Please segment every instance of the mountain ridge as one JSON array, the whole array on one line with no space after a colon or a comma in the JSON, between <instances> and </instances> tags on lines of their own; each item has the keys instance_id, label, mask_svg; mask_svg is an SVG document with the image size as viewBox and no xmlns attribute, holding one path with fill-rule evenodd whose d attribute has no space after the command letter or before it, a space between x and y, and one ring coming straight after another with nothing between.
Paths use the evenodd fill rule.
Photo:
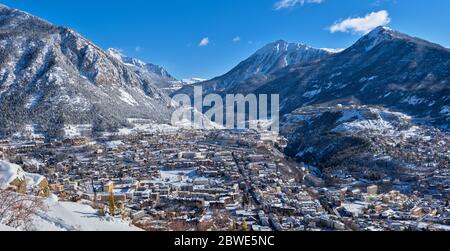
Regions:
<instances>
[{"instance_id":1,"label":"mountain ridge","mask_svg":"<svg viewBox=\"0 0 450 251\"><path fill-rule=\"evenodd\" d=\"M255 93L268 93L281 94L281 114L286 114L305 105L325 105L348 104L379 105L406 113L417 118L419 122L424 120L443 129L448 129L449 118L442 115L441 110L450 104L450 73L448 69L450 65L450 50L442 46L383 27L378 27L360 39L353 45L341 52L332 55L318 62L300 65L292 65L280 70L273 74L273 79L267 82L255 91Z\"/></svg>"},{"instance_id":2,"label":"mountain ridge","mask_svg":"<svg viewBox=\"0 0 450 251\"><path fill-rule=\"evenodd\" d=\"M248 93L260 86L260 84L270 79L273 73L290 65L297 64L307 63L318 60L333 54L330 50L314 48L300 43L290 43L283 40L278 40L264 46L249 57L241 62L235 67L225 74L206 81L186 86L174 94L184 93L185 94L192 94L194 86L202 86L205 94L214 92L223 94L230 93ZM240 88L240 84L246 80L247 88ZM249 86L252 86L249 91Z\"/></svg>"},{"instance_id":3,"label":"mountain ridge","mask_svg":"<svg viewBox=\"0 0 450 251\"><path fill-rule=\"evenodd\" d=\"M170 98L154 84L151 78L140 76L122 62L113 57L99 47L70 28L54 25L44 20L18 10L2 6L0 10L0 102L3 115L0 119L0 130L3 134L8 135L29 125L35 125L45 132L61 136L61 128L69 124L91 124L95 130L114 130L119 127L127 126L127 118L143 118L161 122L168 121L172 104Z\"/></svg>"}]
</instances>

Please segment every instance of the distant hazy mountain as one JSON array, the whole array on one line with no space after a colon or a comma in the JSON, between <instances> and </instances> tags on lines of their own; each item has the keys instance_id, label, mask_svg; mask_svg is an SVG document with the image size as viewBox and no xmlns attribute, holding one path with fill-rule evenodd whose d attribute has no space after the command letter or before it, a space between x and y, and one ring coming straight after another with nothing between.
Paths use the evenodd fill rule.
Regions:
<instances>
[{"instance_id":1,"label":"distant hazy mountain","mask_svg":"<svg viewBox=\"0 0 450 251\"><path fill-rule=\"evenodd\" d=\"M181 82L185 85L190 85L199 83L207 81L207 79L197 78L193 77L195 78L182 79Z\"/></svg>"},{"instance_id":2,"label":"distant hazy mountain","mask_svg":"<svg viewBox=\"0 0 450 251\"><path fill-rule=\"evenodd\" d=\"M161 84L156 80L172 80L171 76L161 68L147 64L141 66L148 68L148 76L137 69L140 62L117 57L111 53L107 53L71 29L54 25L24 12L0 5L0 108L2 116L0 116L0 132L6 133L17 130L26 125L32 124L40 126L43 131L57 133L62 126L69 124L92 124L97 130L110 129L125 125L128 118L145 118L160 122L168 120L171 99L154 84ZM136 69L129 66L136 63Z\"/></svg>"},{"instance_id":3,"label":"distant hazy mountain","mask_svg":"<svg viewBox=\"0 0 450 251\"><path fill-rule=\"evenodd\" d=\"M319 61L306 64L288 66L272 74L273 79L259 88L255 93L277 93L281 95L282 114L286 114L302 106L317 104L325 105L344 104L356 104L379 105L406 113L415 117L417 121L433 124L449 130L450 116L450 50L439 45L435 44L397 32L385 27L378 27L358 41L352 46L342 52L334 54ZM241 86L247 86L244 81Z\"/></svg>"},{"instance_id":4,"label":"distant hazy mountain","mask_svg":"<svg viewBox=\"0 0 450 251\"><path fill-rule=\"evenodd\" d=\"M251 92L265 83L270 79L272 74L288 66L318 61L334 53L327 49L316 49L303 44L295 43L290 43L280 40L267 45L242 62L226 74L207 81L195 85L202 85L205 93L247 93ZM176 93L186 93L191 94L194 85L186 86Z\"/></svg>"}]
</instances>

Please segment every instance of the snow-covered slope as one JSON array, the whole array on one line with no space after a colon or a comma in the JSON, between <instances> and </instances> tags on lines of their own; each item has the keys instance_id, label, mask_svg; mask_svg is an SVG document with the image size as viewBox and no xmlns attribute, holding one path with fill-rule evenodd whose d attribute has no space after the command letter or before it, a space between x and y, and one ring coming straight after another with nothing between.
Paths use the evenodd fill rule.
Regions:
<instances>
[{"instance_id":1,"label":"snow-covered slope","mask_svg":"<svg viewBox=\"0 0 450 251\"><path fill-rule=\"evenodd\" d=\"M92 208L91 206L78 203L68 202L60 202L53 196L45 201L48 210L40 213L34 217L33 226L34 230L39 231L142 231L141 229L131 226L130 223L121 219L108 216L102 217L98 216L97 211Z\"/></svg>"},{"instance_id":2,"label":"snow-covered slope","mask_svg":"<svg viewBox=\"0 0 450 251\"><path fill-rule=\"evenodd\" d=\"M331 132L346 133L353 133L364 132L368 131L372 133L390 133L390 134L398 132L405 126L408 128L409 122L410 124L412 118L404 114L381 109L379 108L359 108L361 109L349 110L342 110L342 116L337 122L337 126Z\"/></svg>"},{"instance_id":3,"label":"snow-covered slope","mask_svg":"<svg viewBox=\"0 0 450 251\"><path fill-rule=\"evenodd\" d=\"M69 202L60 202L56 195L51 194L48 198L44 200L44 210L38 212L33 218L31 226L27 226L26 230L47 231L139 231L140 229L129 225L130 223L119 218L115 218L108 216L103 217L99 216L97 211L90 206L88 201L84 204ZM24 172L20 166L6 161L0 161L0 190L7 189L11 182L17 180L22 181L26 181L28 191L30 191L46 177L40 175ZM3 225L0 219L0 231L25 230L20 228L16 229ZM27 193L25 196L33 197L32 193ZM9 210L15 210L13 208Z\"/></svg>"},{"instance_id":4,"label":"snow-covered slope","mask_svg":"<svg viewBox=\"0 0 450 251\"><path fill-rule=\"evenodd\" d=\"M157 122L168 121L171 107L169 97L157 87L151 79L140 75L119 59L105 52L97 46L69 28L54 25L24 12L0 5L0 113L0 132L10 133L32 124L41 126L43 131L49 133L58 133L59 129L69 124L91 124L95 130L112 129L126 125L127 118L142 118L151 119Z\"/></svg>"},{"instance_id":5,"label":"snow-covered slope","mask_svg":"<svg viewBox=\"0 0 450 251\"><path fill-rule=\"evenodd\" d=\"M314 125L317 127L315 133L332 134L346 134L350 135L363 133L369 135L398 135L404 132L410 131L413 126L411 117L401 113L390 111L381 107L352 105L348 106L336 105L338 106L320 107L311 106L300 108L291 113L284 116L281 122L282 123L281 132L287 136L295 138L295 132L306 128L313 129Z\"/></svg>"},{"instance_id":6,"label":"snow-covered slope","mask_svg":"<svg viewBox=\"0 0 450 251\"><path fill-rule=\"evenodd\" d=\"M13 228L0 223L0 232L3 231L17 231L17 230Z\"/></svg>"},{"instance_id":7,"label":"snow-covered slope","mask_svg":"<svg viewBox=\"0 0 450 251\"><path fill-rule=\"evenodd\" d=\"M97 211L87 204L76 203L72 202L60 202L55 195L51 195L49 198L44 200L44 206L45 210L39 211L36 215L32 216L32 220L25 230L20 227L14 228L0 223L0 231L64 231L143 231L143 230L133 226L127 221L109 216L99 216Z\"/></svg>"}]
</instances>

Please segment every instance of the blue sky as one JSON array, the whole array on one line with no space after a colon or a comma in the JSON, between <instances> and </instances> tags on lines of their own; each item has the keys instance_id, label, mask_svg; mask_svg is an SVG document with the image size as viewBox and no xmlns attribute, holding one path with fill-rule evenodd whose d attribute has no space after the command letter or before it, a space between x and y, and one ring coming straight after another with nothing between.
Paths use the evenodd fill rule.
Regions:
<instances>
[{"instance_id":1,"label":"blue sky","mask_svg":"<svg viewBox=\"0 0 450 251\"><path fill-rule=\"evenodd\" d=\"M450 38L449 34L450 20L448 13L450 9L450 1L440 0L139 0L117 1L82 0L72 1L46 0L2 0L3 4L26 11L60 25L71 27L103 48L118 48L128 55L164 66L177 78L199 77L208 78L223 74L264 45L275 40L282 39L292 42L302 42L315 47L342 48L349 46L371 27L377 24L386 24L394 29L450 47Z\"/></svg>"}]
</instances>

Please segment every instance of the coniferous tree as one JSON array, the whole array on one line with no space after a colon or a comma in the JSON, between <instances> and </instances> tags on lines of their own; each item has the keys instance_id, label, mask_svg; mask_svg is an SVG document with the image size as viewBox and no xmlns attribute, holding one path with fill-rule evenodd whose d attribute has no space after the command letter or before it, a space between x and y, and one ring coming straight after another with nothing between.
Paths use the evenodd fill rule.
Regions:
<instances>
[{"instance_id":1,"label":"coniferous tree","mask_svg":"<svg viewBox=\"0 0 450 251\"><path fill-rule=\"evenodd\" d=\"M245 232L248 231L248 225L245 219L244 219L241 225L241 230Z\"/></svg>"},{"instance_id":2,"label":"coniferous tree","mask_svg":"<svg viewBox=\"0 0 450 251\"><path fill-rule=\"evenodd\" d=\"M116 207L115 200L113 192L110 192L109 203L109 211L112 216L116 215L115 214L115 211Z\"/></svg>"}]
</instances>

